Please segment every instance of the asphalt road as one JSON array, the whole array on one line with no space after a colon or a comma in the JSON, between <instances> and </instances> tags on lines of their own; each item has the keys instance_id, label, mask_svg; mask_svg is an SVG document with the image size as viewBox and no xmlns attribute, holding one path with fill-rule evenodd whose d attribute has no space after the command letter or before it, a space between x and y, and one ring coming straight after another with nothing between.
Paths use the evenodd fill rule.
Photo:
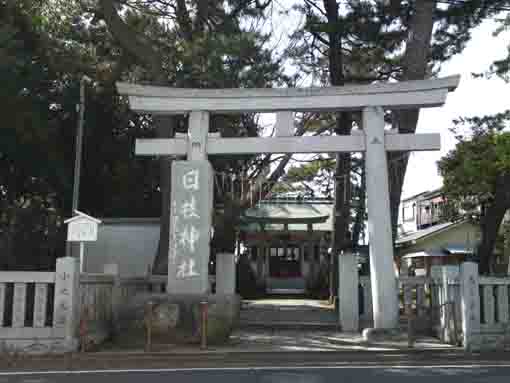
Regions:
<instances>
[{"instance_id":1,"label":"asphalt road","mask_svg":"<svg viewBox=\"0 0 510 383\"><path fill-rule=\"evenodd\" d=\"M140 383L235 383L337 383L342 382L369 383L425 383L438 382L459 383L470 382L501 383L510 381L510 365L500 366L458 365L454 366L419 366L415 367L381 366L335 367L255 368L196 369L178 370L155 370L91 371L33 373L0 373L0 383Z\"/></svg>"}]
</instances>

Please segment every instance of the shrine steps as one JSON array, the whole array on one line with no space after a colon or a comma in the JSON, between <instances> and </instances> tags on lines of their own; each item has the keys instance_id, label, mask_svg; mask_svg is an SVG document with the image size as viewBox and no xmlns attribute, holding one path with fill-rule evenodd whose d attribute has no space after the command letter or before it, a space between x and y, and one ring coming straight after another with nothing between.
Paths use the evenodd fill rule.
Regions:
<instances>
[{"instance_id":1,"label":"shrine steps","mask_svg":"<svg viewBox=\"0 0 510 383\"><path fill-rule=\"evenodd\" d=\"M322 301L300 298L293 296L287 296L283 299L282 296L274 296L256 300L246 300L242 302L240 317L240 325L241 329L245 328L254 329L298 329L321 330L337 330L337 316L334 307Z\"/></svg>"}]
</instances>

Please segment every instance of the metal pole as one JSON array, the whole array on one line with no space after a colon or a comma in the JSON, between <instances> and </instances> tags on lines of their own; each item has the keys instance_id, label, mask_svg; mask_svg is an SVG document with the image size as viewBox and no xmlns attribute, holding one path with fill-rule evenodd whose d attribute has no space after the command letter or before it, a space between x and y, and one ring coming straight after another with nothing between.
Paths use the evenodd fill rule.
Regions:
<instances>
[{"instance_id":1,"label":"metal pole","mask_svg":"<svg viewBox=\"0 0 510 383\"><path fill-rule=\"evenodd\" d=\"M75 162L73 178L72 212L71 214L75 215L74 211L78 209L81 168L81 163L83 140L84 112L85 114L85 83L91 81L90 77L83 75L80 81L80 100L76 107L79 113L78 115L76 139ZM72 244L69 242L66 243L66 256L72 256Z\"/></svg>"},{"instance_id":2,"label":"metal pole","mask_svg":"<svg viewBox=\"0 0 510 383\"><path fill-rule=\"evenodd\" d=\"M84 271L84 242L80 242L79 253L80 263L79 268L80 266L80 273L83 273Z\"/></svg>"},{"instance_id":3,"label":"metal pole","mask_svg":"<svg viewBox=\"0 0 510 383\"><path fill-rule=\"evenodd\" d=\"M149 353L152 349L152 336L153 314L153 307L154 305L152 301L148 301L145 307L145 316L144 320L145 322L146 340L145 351Z\"/></svg>"},{"instance_id":4,"label":"metal pole","mask_svg":"<svg viewBox=\"0 0 510 383\"><path fill-rule=\"evenodd\" d=\"M201 315L201 333L200 331L201 339L201 344L200 348L204 350L207 349L207 333L208 311L208 302L206 301L202 301L201 303L200 301Z\"/></svg>"}]
</instances>

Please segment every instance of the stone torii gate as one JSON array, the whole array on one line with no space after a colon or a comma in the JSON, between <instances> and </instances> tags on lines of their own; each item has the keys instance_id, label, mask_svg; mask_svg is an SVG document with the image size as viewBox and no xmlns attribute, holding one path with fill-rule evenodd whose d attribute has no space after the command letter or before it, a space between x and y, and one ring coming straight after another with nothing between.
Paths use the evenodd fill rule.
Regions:
<instances>
[{"instance_id":1,"label":"stone torii gate","mask_svg":"<svg viewBox=\"0 0 510 383\"><path fill-rule=\"evenodd\" d=\"M448 92L456 89L460 79L459 75L440 79L369 85L320 88L248 89L182 89L117 83L119 94L128 96L132 111L154 114L190 114L188 137L169 139L139 139L136 143L136 155L187 155L187 161L174 161L172 169L172 204L171 240L169 253L168 292L204 294L208 292L208 277L207 266L209 254L210 211L212 207L212 170L207 161L207 155L278 153L365 152L368 223L374 327L382 329L396 328L398 324L398 294L393 262L393 250L386 151L440 150L440 134L385 134L384 109L407 109L442 106L445 102ZM223 138L208 133L210 113L277 112L277 137L262 138ZM330 112L343 110L362 111L362 133L348 136L308 136L294 137L292 112ZM198 230L193 228L177 233L176 211L185 206L189 208L183 213L188 219L197 218ZM177 252L182 251L175 248L177 242L187 244L190 257L181 263L176 263ZM191 241L198 239L204 240L202 244Z\"/></svg>"}]
</instances>

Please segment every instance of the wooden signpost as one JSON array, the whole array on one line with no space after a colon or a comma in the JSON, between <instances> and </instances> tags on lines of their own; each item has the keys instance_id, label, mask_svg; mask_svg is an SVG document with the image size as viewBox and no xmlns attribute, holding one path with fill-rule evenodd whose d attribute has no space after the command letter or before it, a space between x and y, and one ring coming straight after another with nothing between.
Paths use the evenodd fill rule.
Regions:
<instances>
[{"instance_id":1,"label":"wooden signpost","mask_svg":"<svg viewBox=\"0 0 510 383\"><path fill-rule=\"evenodd\" d=\"M84 273L84 243L97 241L98 231L98 226L101 222L101 221L77 210L74 210L75 216L64 221L65 224L68 224L67 239L68 242L79 242L80 246L79 256L80 264L80 273Z\"/></svg>"}]
</instances>

